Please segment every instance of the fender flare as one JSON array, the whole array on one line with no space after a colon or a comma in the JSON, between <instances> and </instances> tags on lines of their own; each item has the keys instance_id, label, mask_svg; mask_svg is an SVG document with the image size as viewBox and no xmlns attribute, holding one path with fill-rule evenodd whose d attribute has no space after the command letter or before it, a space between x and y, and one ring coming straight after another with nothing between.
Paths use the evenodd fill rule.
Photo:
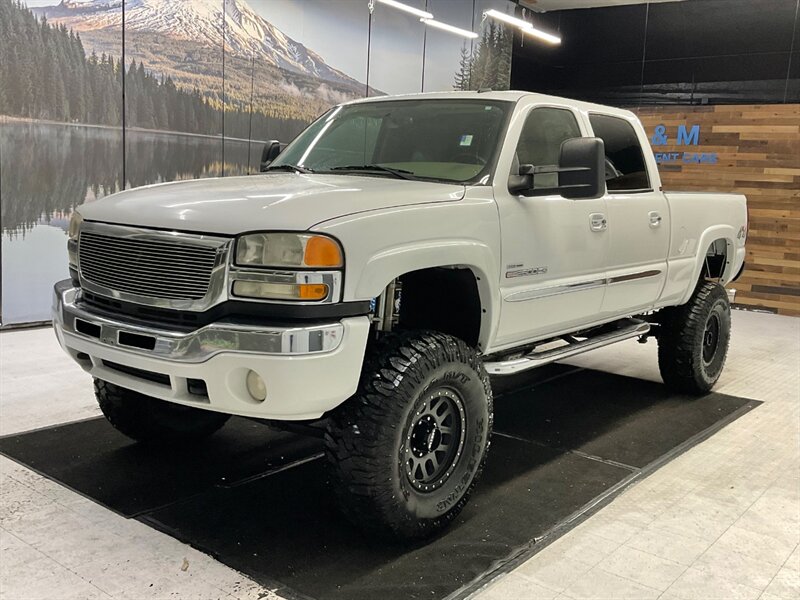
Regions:
<instances>
[{"instance_id":1,"label":"fender flare","mask_svg":"<svg viewBox=\"0 0 800 600\"><path fill-rule=\"evenodd\" d=\"M361 272L355 294L357 299L371 299L379 296L392 280L409 272L428 268L445 267L456 267L470 269L475 277L482 310L479 343L482 348L487 348L499 321L500 299L497 269L500 260L495 257L489 246L479 241L451 239L396 246L383 250L369 259Z\"/></svg>"},{"instance_id":2,"label":"fender flare","mask_svg":"<svg viewBox=\"0 0 800 600\"><path fill-rule=\"evenodd\" d=\"M697 251L695 264L687 291L681 299L680 304L688 302L695 290L695 283L699 280L702 269L704 265L708 248L716 239L724 239L727 245L726 252L726 263L722 279L723 284L732 280L736 266L737 255L735 242L736 238L736 232L732 226L728 225L716 225L707 229L701 234L697 247Z\"/></svg>"}]
</instances>

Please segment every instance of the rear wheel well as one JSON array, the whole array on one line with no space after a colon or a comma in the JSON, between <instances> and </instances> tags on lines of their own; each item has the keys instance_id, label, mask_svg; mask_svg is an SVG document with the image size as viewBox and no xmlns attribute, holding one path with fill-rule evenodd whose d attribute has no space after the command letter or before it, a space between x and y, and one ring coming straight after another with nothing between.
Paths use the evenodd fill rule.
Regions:
<instances>
[{"instance_id":1,"label":"rear wheel well","mask_svg":"<svg viewBox=\"0 0 800 600\"><path fill-rule=\"evenodd\" d=\"M728 241L723 238L719 238L710 244L706 252L704 263L701 269L700 282L709 280L721 282L728 265Z\"/></svg>"},{"instance_id":2,"label":"rear wheel well","mask_svg":"<svg viewBox=\"0 0 800 600\"><path fill-rule=\"evenodd\" d=\"M477 348L480 332L482 311L476 275L468 268L454 267L436 267L406 273L399 278L401 286L397 329L433 330L452 335L461 339L471 346Z\"/></svg>"}]
</instances>

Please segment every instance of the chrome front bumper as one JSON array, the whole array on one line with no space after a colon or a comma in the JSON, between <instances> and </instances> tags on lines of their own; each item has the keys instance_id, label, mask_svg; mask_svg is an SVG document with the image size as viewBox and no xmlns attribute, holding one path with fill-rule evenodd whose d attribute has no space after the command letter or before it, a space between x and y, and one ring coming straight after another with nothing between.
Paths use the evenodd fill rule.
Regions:
<instances>
[{"instance_id":1,"label":"chrome front bumper","mask_svg":"<svg viewBox=\"0 0 800 600\"><path fill-rule=\"evenodd\" d=\"M54 285L53 325L60 344L82 368L93 376L156 398L226 413L286 420L312 419L337 406L355 392L365 351L369 328L369 317L351 317L336 322L304 327L265 327L222 322L213 323L192 331L178 331L147 326L97 313L80 301L80 291L68 279ZM244 382L248 370L256 371L267 384L267 400L256 402L247 392ZM199 380L205 384L207 394L193 394L193 382Z\"/></svg>"},{"instance_id":2,"label":"chrome front bumper","mask_svg":"<svg viewBox=\"0 0 800 600\"><path fill-rule=\"evenodd\" d=\"M344 327L341 322L308 327L268 328L222 323L214 323L189 332L182 332L153 328L110 319L78 306L81 290L73 287L71 281L66 280L56 283L53 311L53 321L66 333L92 339L109 346L118 347L149 356L184 362L203 362L221 352L249 352L262 354L301 355L329 352L336 349L341 343Z\"/></svg>"}]
</instances>

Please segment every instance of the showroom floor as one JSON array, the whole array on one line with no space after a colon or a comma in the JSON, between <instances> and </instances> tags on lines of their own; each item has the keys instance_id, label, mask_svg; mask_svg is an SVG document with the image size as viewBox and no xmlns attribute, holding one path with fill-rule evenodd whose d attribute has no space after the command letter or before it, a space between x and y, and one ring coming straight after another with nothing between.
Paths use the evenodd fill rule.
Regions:
<instances>
[{"instance_id":1,"label":"showroom floor","mask_svg":"<svg viewBox=\"0 0 800 600\"><path fill-rule=\"evenodd\" d=\"M620 495L610 504L477 595L481 598L798 598L800 590L800 319L735 311L730 359L717 391L765 402ZM0 459L0 598L269 598L275 595L208 556L133 519L124 518L4 457ZM0 333L0 434L5 435L98 415L88 377L60 351L49 328ZM658 381L653 342L643 345L626 342L571 360L571 364Z\"/></svg>"}]
</instances>

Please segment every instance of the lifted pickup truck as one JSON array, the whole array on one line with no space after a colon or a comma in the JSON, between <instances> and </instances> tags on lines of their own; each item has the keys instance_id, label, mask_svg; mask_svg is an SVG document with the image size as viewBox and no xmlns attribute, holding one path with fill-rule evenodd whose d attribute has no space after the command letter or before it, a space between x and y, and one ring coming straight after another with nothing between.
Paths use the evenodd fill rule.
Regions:
<instances>
[{"instance_id":1,"label":"lifted pickup truck","mask_svg":"<svg viewBox=\"0 0 800 600\"><path fill-rule=\"evenodd\" d=\"M140 442L190 443L216 432L232 414L266 420L275 425L318 432L323 436L336 496L345 515L365 530L401 539L425 538L444 528L463 509L484 465L492 429L493 405L489 375L506 376L626 339L656 337L660 370L666 385L687 394L708 393L722 372L730 336L730 308L724 287L743 267L747 221L745 197L731 194L663 193L656 164L640 121L629 111L524 92L455 92L366 99L337 106L313 123L282 151L274 143L266 149L263 175L159 184L126 191L78 207L69 227L70 279L55 285L54 326L61 346L93 377L99 406L113 427Z\"/></svg>"}]
</instances>

